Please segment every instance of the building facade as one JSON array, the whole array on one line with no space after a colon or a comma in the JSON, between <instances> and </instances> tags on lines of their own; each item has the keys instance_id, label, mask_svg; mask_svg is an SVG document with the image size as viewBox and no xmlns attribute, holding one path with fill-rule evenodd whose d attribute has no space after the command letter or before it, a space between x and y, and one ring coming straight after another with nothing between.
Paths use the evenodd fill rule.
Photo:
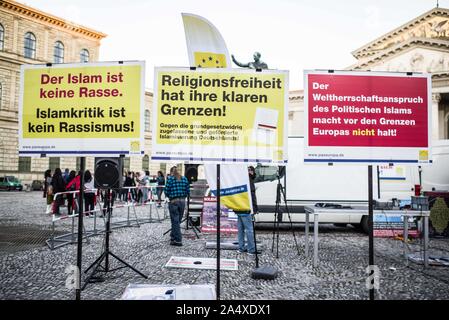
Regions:
<instances>
[{"instance_id":1,"label":"building facade","mask_svg":"<svg viewBox=\"0 0 449 320\"><path fill-rule=\"evenodd\" d=\"M357 61L354 65L350 66L345 70L361 70L399 72L424 72L432 74L432 140L449 139L449 9L435 8L431 10L352 52ZM290 135L304 136L304 114L303 91L290 92L289 129Z\"/></svg>"},{"instance_id":2,"label":"building facade","mask_svg":"<svg viewBox=\"0 0 449 320\"><path fill-rule=\"evenodd\" d=\"M99 56L100 42L106 35L100 32L64 20L14 1L2 0L0 4L0 175L15 175L22 179L24 183L29 183L33 180L42 180L43 173L46 169L60 167L76 168L76 158L34 158L18 156L18 113L20 89L20 65L26 64L63 63L97 61ZM89 163L92 167L92 158Z\"/></svg>"}]
</instances>

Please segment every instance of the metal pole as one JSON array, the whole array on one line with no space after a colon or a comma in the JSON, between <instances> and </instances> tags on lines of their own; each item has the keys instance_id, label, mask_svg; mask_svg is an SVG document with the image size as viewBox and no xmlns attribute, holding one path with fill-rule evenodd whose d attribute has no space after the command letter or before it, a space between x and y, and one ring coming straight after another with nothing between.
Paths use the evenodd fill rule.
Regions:
<instances>
[{"instance_id":1,"label":"metal pole","mask_svg":"<svg viewBox=\"0 0 449 320\"><path fill-rule=\"evenodd\" d=\"M84 210L83 206L84 190L84 181L85 161L85 157L80 157L80 168L81 174L80 179L79 206L78 211L79 209L78 222L78 234L77 255L77 259L78 279L78 283L76 287L76 300L81 300L81 291L82 257L82 250L83 228L83 220Z\"/></svg>"},{"instance_id":2,"label":"metal pole","mask_svg":"<svg viewBox=\"0 0 449 320\"><path fill-rule=\"evenodd\" d=\"M381 197L381 193L380 180L380 173L379 166L377 166L377 185L378 199L382 198Z\"/></svg>"},{"instance_id":3,"label":"metal pole","mask_svg":"<svg viewBox=\"0 0 449 320\"><path fill-rule=\"evenodd\" d=\"M372 165L368 165L368 210L369 216L368 215L369 238L369 264L372 268L374 265L374 252L373 229L373 184L372 169ZM369 290L369 300L375 300L374 293L374 286L371 286ZM371 270L371 276L374 272L374 270Z\"/></svg>"},{"instance_id":4,"label":"metal pole","mask_svg":"<svg viewBox=\"0 0 449 320\"><path fill-rule=\"evenodd\" d=\"M217 197L216 195L217 203L217 235L216 239L217 245L217 256L216 277L216 296L217 300L220 300L220 249L221 245L220 232L221 227L220 226L221 211L220 198L220 164L217 164L217 175L216 173L217 179Z\"/></svg>"},{"instance_id":5,"label":"metal pole","mask_svg":"<svg viewBox=\"0 0 449 320\"><path fill-rule=\"evenodd\" d=\"M422 167L420 166L418 166L419 180L419 185L422 186Z\"/></svg>"}]
</instances>

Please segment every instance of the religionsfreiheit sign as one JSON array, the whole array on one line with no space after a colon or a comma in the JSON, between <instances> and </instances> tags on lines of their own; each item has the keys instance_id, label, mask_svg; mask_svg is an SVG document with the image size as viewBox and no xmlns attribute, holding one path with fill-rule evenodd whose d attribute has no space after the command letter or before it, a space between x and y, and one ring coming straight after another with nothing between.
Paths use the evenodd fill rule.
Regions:
<instances>
[{"instance_id":1,"label":"religionsfreiheit sign","mask_svg":"<svg viewBox=\"0 0 449 320\"><path fill-rule=\"evenodd\" d=\"M287 118L288 96L288 71L266 70L259 72L254 70L210 69L192 70L185 68L156 68L154 86L152 159L164 161L180 160L201 163L249 162L254 163L283 163L287 161Z\"/></svg>"},{"instance_id":2,"label":"religionsfreiheit sign","mask_svg":"<svg viewBox=\"0 0 449 320\"><path fill-rule=\"evenodd\" d=\"M21 93L19 111L19 154L29 156L62 156L73 155L80 156L105 155L112 156L136 154L143 154L144 140L144 62L112 62L108 63L89 63L46 65L23 65L21 71Z\"/></svg>"},{"instance_id":3,"label":"religionsfreiheit sign","mask_svg":"<svg viewBox=\"0 0 449 320\"><path fill-rule=\"evenodd\" d=\"M305 71L305 163L332 162L377 164L382 163L431 163L431 79L429 74L366 72L349 72Z\"/></svg>"}]
</instances>

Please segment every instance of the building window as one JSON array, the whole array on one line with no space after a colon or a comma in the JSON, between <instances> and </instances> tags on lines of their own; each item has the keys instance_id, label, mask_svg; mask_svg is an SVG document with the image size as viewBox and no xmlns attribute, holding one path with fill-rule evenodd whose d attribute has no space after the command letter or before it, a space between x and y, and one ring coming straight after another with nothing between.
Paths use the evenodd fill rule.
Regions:
<instances>
[{"instance_id":1,"label":"building window","mask_svg":"<svg viewBox=\"0 0 449 320\"><path fill-rule=\"evenodd\" d=\"M75 170L76 172L80 171L81 167L81 159L80 157L76 157L76 163L75 168L76 166Z\"/></svg>"},{"instance_id":2,"label":"building window","mask_svg":"<svg viewBox=\"0 0 449 320\"><path fill-rule=\"evenodd\" d=\"M82 49L80 53L80 61L81 63L85 63L89 62L89 51L86 49Z\"/></svg>"},{"instance_id":3,"label":"building window","mask_svg":"<svg viewBox=\"0 0 449 320\"><path fill-rule=\"evenodd\" d=\"M19 172L24 173L32 172L31 171L31 157L19 157Z\"/></svg>"},{"instance_id":4,"label":"building window","mask_svg":"<svg viewBox=\"0 0 449 320\"><path fill-rule=\"evenodd\" d=\"M33 33L29 32L28 31L25 35L24 42L24 55L26 58L35 59L36 53L36 38Z\"/></svg>"},{"instance_id":5,"label":"building window","mask_svg":"<svg viewBox=\"0 0 449 320\"><path fill-rule=\"evenodd\" d=\"M2 24L0 24L0 50L4 50L4 28Z\"/></svg>"},{"instance_id":6,"label":"building window","mask_svg":"<svg viewBox=\"0 0 449 320\"><path fill-rule=\"evenodd\" d=\"M53 173L56 168L60 168L60 158L58 157L51 157L49 161L49 168Z\"/></svg>"},{"instance_id":7,"label":"building window","mask_svg":"<svg viewBox=\"0 0 449 320\"><path fill-rule=\"evenodd\" d=\"M129 172L130 170L130 157L125 157L123 160L123 167L124 171Z\"/></svg>"},{"instance_id":8,"label":"building window","mask_svg":"<svg viewBox=\"0 0 449 320\"><path fill-rule=\"evenodd\" d=\"M54 46L54 63L63 63L64 61L64 46L62 42L58 41L57 41Z\"/></svg>"},{"instance_id":9,"label":"building window","mask_svg":"<svg viewBox=\"0 0 449 320\"><path fill-rule=\"evenodd\" d=\"M145 155L142 160L142 169L145 171L149 171L149 156L147 155Z\"/></svg>"},{"instance_id":10,"label":"building window","mask_svg":"<svg viewBox=\"0 0 449 320\"><path fill-rule=\"evenodd\" d=\"M150 124L151 126L150 117L150 112L149 110L145 110L145 131L150 131Z\"/></svg>"}]
</instances>

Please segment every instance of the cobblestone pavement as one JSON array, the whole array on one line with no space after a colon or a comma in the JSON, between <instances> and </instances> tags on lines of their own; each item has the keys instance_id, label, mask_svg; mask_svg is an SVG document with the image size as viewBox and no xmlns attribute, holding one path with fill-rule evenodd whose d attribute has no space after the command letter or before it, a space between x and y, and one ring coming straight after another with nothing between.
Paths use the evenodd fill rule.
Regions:
<instances>
[{"instance_id":1,"label":"cobblestone pavement","mask_svg":"<svg viewBox=\"0 0 449 320\"><path fill-rule=\"evenodd\" d=\"M222 257L239 259L239 271L222 271L221 276L222 299L367 299L368 293L365 287L365 269L368 264L368 237L350 227L343 228L324 224L320 228L320 265L314 269L312 261L304 257L304 226L299 226L296 230L300 252L298 256L291 232L287 231L280 232L279 259L271 252L272 234L269 229L264 228L258 232L258 238L266 249L260 258L261 265L272 265L280 271L279 277L273 281L253 280L249 275L255 264L254 258L228 250L222 250ZM120 257L148 275L148 279L143 279L129 269L125 268L108 274L105 282L89 284L82 294L82 299L119 299L128 283L167 284L215 284L215 272L211 270L170 269L163 267L171 256L215 257L215 250L205 249L205 235L197 240L191 230L184 230L184 247L175 247L168 245L168 235L162 235L170 226L168 218L161 223L147 223L137 227L116 228L111 236L111 250ZM0 299L74 299L74 291L66 288L66 267L76 263L76 245L68 245L52 251L42 244L36 247L14 252L0 250ZM449 268L435 267L424 269L422 265L407 264L402 255L402 243L395 240L375 238L375 260L381 271L380 288L377 295L377 299L449 299ZM44 214L45 204L41 192L0 192L0 226L21 226L50 229L50 217ZM102 251L103 236L94 236L83 244L83 268L87 268ZM431 254L442 253L448 256L449 240L430 239ZM57 231L70 231L70 218L57 225ZM410 244L410 250L420 250L419 241ZM86 226L89 230L92 226L93 218L86 218ZM139 209L138 216L149 214ZM112 261L113 267L119 265ZM98 224L104 223L99 219Z\"/></svg>"}]
</instances>

